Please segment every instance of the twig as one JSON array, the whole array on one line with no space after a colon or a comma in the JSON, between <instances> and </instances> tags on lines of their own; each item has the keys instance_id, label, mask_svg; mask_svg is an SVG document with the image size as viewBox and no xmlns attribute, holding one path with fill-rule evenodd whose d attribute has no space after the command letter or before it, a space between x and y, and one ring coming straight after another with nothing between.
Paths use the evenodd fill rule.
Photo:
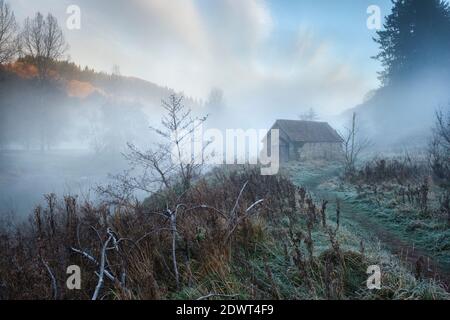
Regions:
<instances>
[{"instance_id":1,"label":"twig","mask_svg":"<svg viewBox=\"0 0 450 320\"><path fill-rule=\"evenodd\" d=\"M56 279L48 264L45 262L43 258L41 258L41 260L50 276L52 284L53 294L55 300L57 299L58 295L57 284Z\"/></svg>"},{"instance_id":2,"label":"twig","mask_svg":"<svg viewBox=\"0 0 450 320\"><path fill-rule=\"evenodd\" d=\"M231 212L231 216L233 217L237 208L238 204L243 192L245 189L248 183L248 182L247 180L241 189L239 194L237 198L234 206Z\"/></svg>"},{"instance_id":3,"label":"twig","mask_svg":"<svg viewBox=\"0 0 450 320\"><path fill-rule=\"evenodd\" d=\"M147 237L154 234L155 233L162 231L172 231L172 229L170 228L161 228L147 233L145 234L140 238L136 241L136 244L138 244Z\"/></svg>"},{"instance_id":4,"label":"twig","mask_svg":"<svg viewBox=\"0 0 450 320\"><path fill-rule=\"evenodd\" d=\"M231 298L239 296L239 294L231 294L233 295L221 294L211 293L209 294L198 298L195 300L205 300L214 297L224 297Z\"/></svg>"},{"instance_id":5,"label":"twig","mask_svg":"<svg viewBox=\"0 0 450 320\"><path fill-rule=\"evenodd\" d=\"M113 239L113 235L109 232L109 228L108 231L109 236L105 243L104 243L101 254L100 267L99 276L99 280L97 284L96 288L92 297L92 300L97 300L97 299L99 292L103 285L104 281L105 268L106 254L106 250L110 241Z\"/></svg>"},{"instance_id":6,"label":"twig","mask_svg":"<svg viewBox=\"0 0 450 320\"><path fill-rule=\"evenodd\" d=\"M249 207L248 207L245 212L247 214L237 220L230 231L227 235L225 239L225 243L228 243L229 239L230 241L231 236L234 232L241 221L247 217L250 210L254 208L255 206L264 201L264 199L260 199L254 203Z\"/></svg>"},{"instance_id":7,"label":"twig","mask_svg":"<svg viewBox=\"0 0 450 320\"><path fill-rule=\"evenodd\" d=\"M72 247L71 249L72 251L81 255L98 266L99 264L97 260L93 257L87 253L85 252ZM116 280L114 276L107 270L104 270L105 274L111 281L115 282Z\"/></svg>"},{"instance_id":8,"label":"twig","mask_svg":"<svg viewBox=\"0 0 450 320\"><path fill-rule=\"evenodd\" d=\"M177 220L176 222L177 214L177 210L173 211L175 212L170 212L170 218L172 233L172 255L173 265L176 282L177 289L178 289L180 285L179 280L179 275L177 263L176 254L176 245L177 225Z\"/></svg>"},{"instance_id":9,"label":"twig","mask_svg":"<svg viewBox=\"0 0 450 320\"><path fill-rule=\"evenodd\" d=\"M257 201L250 206L246 211L246 213L247 213L257 205L263 202L264 200L265 199L261 199Z\"/></svg>"},{"instance_id":10,"label":"twig","mask_svg":"<svg viewBox=\"0 0 450 320\"><path fill-rule=\"evenodd\" d=\"M225 213L224 213L220 210L214 207L207 205L200 205L198 206L192 207L188 209L187 209L183 212L189 213L187 212L192 211L198 209L207 209L211 210L216 213L220 215L225 219L227 219L227 217Z\"/></svg>"}]
</instances>

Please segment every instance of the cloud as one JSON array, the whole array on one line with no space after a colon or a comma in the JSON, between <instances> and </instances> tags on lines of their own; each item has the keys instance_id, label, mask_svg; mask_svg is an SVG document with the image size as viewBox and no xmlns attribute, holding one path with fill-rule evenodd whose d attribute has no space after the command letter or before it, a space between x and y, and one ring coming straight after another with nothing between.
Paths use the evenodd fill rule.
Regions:
<instances>
[{"instance_id":1,"label":"cloud","mask_svg":"<svg viewBox=\"0 0 450 320\"><path fill-rule=\"evenodd\" d=\"M123 72L139 76L161 84L181 90L190 95L203 98L207 96L211 87L219 86L230 92L235 89L228 85L241 73L252 72L248 68L263 43L270 35L272 24L272 17L264 2L258 0L242 1L232 0L204 2L191 0L175 0L171 1L157 0L132 0L127 4L106 11L113 27L106 36L113 41L120 39L123 49L113 48L116 56L118 51L133 58L122 58L127 63L120 63ZM120 17L111 17L111 12L121 12Z\"/></svg>"},{"instance_id":2,"label":"cloud","mask_svg":"<svg viewBox=\"0 0 450 320\"><path fill-rule=\"evenodd\" d=\"M263 0L226 0L220 1L198 0L96 0L72 0L70 4L78 4L82 11L82 30L74 32L65 32L71 44L71 54L74 61L107 71L115 64L120 65L123 74L136 76L183 91L188 95L205 99L212 87L219 87L223 89L231 108L271 108L290 116L301 113L301 108L314 107L326 113L336 113L359 102L373 84L352 63L333 51L334 44L315 35L313 25L299 25L296 30L278 29L281 22L276 20L267 2ZM57 7L57 18L65 19L64 1L60 1ZM52 0L41 0L38 5L52 11ZM22 10L31 10L24 7L24 0L18 0L22 5Z\"/></svg>"},{"instance_id":3,"label":"cloud","mask_svg":"<svg viewBox=\"0 0 450 320\"><path fill-rule=\"evenodd\" d=\"M296 32L284 35L284 40L280 42L274 34L266 43L261 45L259 52L248 61L244 61L238 77L227 83L233 83L233 88L229 87L235 99L237 107L245 114L256 114L250 110L258 110L256 116L266 123L271 120L276 112L278 117L294 118L303 111L313 107L321 114L330 115L338 114L343 110L361 102L362 97L373 85L364 74L350 64L340 59L333 51L333 44L317 38L311 28L300 26Z\"/></svg>"}]
</instances>

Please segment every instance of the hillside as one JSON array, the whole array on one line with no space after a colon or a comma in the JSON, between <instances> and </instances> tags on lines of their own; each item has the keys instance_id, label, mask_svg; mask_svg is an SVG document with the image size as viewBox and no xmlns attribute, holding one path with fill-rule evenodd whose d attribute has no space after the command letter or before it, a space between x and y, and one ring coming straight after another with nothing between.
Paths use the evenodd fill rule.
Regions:
<instances>
[{"instance_id":1,"label":"hillside","mask_svg":"<svg viewBox=\"0 0 450 320\"><path fill-rule=\"evenodd\" d=\"M98 72L88 67L83 68L73 62L67 61L53 61L51 67L52 71L51 74L54 79L65 84L69 96L72 96L84 98L92 94L97 93L106 96L112 96L119 98L136 100L140 102L159 106L162 97L166 97L176 91L171 88L160 86L151 82L134 77L130 77L102 72ZM14 62L5 66L6 70L24 79L33 79L37 77L37 70L31 58L21 58ZM193 105L198 102L186 96L187 103Z\"/></svg>"},{"instance_id":2,"label":"hillside","mask_svg":"<svg viewBox=\"0 0 450 320\"><path fill-rule=\"evenodd\" d=\"M382 87L372 93L368 99L360 105L346 111L342 114L341 119L349 120L353 112L357 113L361 130L361 134L370 138L377 147L413 147L424 146L428 141L430 137L430 130L433 125L436 111L447 108L450 98L450 94L444 80L433 76L427 77L415 77L414 80L407 80L393 86Z\"/></svg>"},{"instance_id":3,"label":"hillside","mask_svg":"<svg viewBox=\"0 0 450 320\"><path fill-rule=\"evenodd\" d=\"M174 93L173 89L159 86L141 79L97 72L87 67L83 69L72 62L64 61L54 61L51 66L50 78L44 81L38 80L37 69L29 58L23 58L4 66L0 71L0 149L35 149L46 150L62 148L92 148L95 152L104 151L119 151L125 147L127 142L138 143L140 138L147 139L146 135L149 124L158 120L161 112L161 100ZM185 96L185 104L194 110L202 104Z\"/></svg>"}]
</instances>

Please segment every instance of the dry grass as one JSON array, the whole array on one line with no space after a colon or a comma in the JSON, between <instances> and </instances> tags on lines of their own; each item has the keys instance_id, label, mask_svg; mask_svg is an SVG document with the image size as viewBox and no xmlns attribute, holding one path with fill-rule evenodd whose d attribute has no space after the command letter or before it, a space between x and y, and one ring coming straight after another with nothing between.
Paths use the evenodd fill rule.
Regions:
<instances>
[{"instance_id":1,"label":"dry grass","mask_svg":"<svg viewBox=\"0 0 450 320\"><path fill-rule=\"evenodd\" d=\"M326 203L314 203L305 189L296 187L284 176L261 176L257 168L240 168L233 170L217 169L198 181L186 193L178 194L173 190L166 190L149 198L143 203L127 203L121 206L93 205L89 203L78 203L73 196L59 200L53 195L48 195L46 208L37 207L29 221L0 234L0 298L5 299L194 299L202 297L231 297L253 299L332 299L365 298L368 293L364 291L365 268L372 260L363 253L343 250L339 242L339 226L327 220ZM82 290L68 290L66 286L66 267L74 264L80 266L82 271ZM328 250L319 252L315 237L320 232L328 245Z\"/></svg>"}]
</instances>

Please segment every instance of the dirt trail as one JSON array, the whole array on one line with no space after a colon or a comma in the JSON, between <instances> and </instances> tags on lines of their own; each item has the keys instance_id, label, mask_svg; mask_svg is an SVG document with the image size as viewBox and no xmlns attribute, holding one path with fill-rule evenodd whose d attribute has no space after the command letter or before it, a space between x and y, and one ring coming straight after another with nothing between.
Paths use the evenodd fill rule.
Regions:
<instances>
[{"instance_id":1,"label":"dirt trail","mask_svg":"<svg viewBox=\"0 0 450 320\"><path fill-rule=\"evenodd\" d=\"M334 201L338 197L341 202L341 214L342 218L356 223L366 234L366 238L369 239L374 237L395 256L396 256L410 268L413 273L416 273L417 266L420 265L421 269L421 275L424 277L439 280L443 283L448 291L450 291L450 270L446 269L426 252L417 248L412 244L404 241L384 227L378 222L368 218L371 216L371 212L357 208L355 204L349 199L345 199L339 196L337 192L328 191L321 188L321 184L336 176L336 170L323 170L322 174L308 181L304 181L300 184L304 186L318 198Z\"/></svg>"},{"instance_id":2,"label":"dirt trail","mask_svg":"<svg viewBox=\"0 0 450 320\"><path fill-rule=\"evenodd\" d=\"M428 278L439 280L446 286L448 292L450 288L450 272L446 270L426 252L417 248L412 244L406 242L400 239L394 234L386 229L381 225L371 219L367 219L367 217L370 213L361 211L360 209L355 210L354 206L347 201L341 199L341 203L342 215L349 219L358 223L361 228L377 238L390 252L396 256L411 269L412 273L416 273L416 268L420 266L422 276Z\"/></svg>"}]
</instances>

